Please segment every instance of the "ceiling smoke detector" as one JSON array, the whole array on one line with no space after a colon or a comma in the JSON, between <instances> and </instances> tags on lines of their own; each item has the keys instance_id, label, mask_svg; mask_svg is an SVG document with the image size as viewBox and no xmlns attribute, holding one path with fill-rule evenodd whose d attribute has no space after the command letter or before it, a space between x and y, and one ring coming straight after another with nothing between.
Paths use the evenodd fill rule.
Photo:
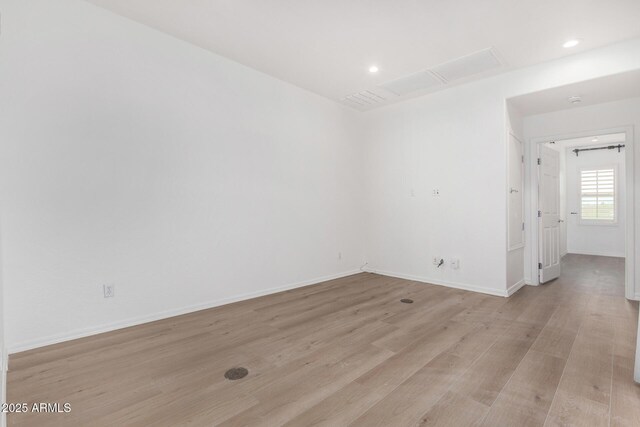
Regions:
<instances>
[{"instance_id":1,"label":"ceiling smoke detector","mask_svg":"<svg viewBox=\"0 0 640 427\"><path fill-rule=\"evenodd\" d=\"M568 102L572 104L577 104L581 102L582 100L583 99L579 96L573 96L568 98Z\"/></svg>"}]
</instances>

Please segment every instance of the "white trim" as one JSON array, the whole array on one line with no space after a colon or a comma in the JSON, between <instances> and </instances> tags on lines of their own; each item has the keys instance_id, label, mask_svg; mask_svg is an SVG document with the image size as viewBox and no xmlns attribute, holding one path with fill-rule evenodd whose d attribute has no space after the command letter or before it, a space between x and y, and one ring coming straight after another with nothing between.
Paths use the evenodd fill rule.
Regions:
<instances>
[{"instance_id":1,"label":"white trim","mask_svg":"<svg viewBox=\"0 0 640 427\"><path fill-rule=\"evenodd\" d=\"M567 252L569 253L567 254L587 255L597 256L610 257L621 258L625 258L625 254L614 254L602 252L592 251L581 251L571 250Z\"/></svg>"},{"instance_id":2,"label":"white trim","mask_svg":"<svg viewBox=\"0 0 640 427\"><path fill-rule=\"evenodd\" d=\"M8 349L8 353L12 354L45 346L55 344L133 326L177 316L249 299L289 290L362 273L361 269L357 269L287 285L225 298L194 305L164 311L144 316L130 318L122 321L71 331L67 333L49 336L12 345Z\"/></svg>"},{"instance_id":3,"label":"white trim","mask_svg":"<svg viewBox=\"0 0 640 427\"><path fill-rule=\"evenodd\" d=\"M387 271L377 270L372 270L369 272L376 274L391 277L415 281L421 282L434 285L482 293L495 296L506 297L508 296L506 289L486 288L473 285L459 283L430 278Z\"/></svg>"},{"instance_id":4,"label":"white trim","mask_svg":"<svg viewBox=\"0 0 640 427\"><path fill-rule=\"evenodd\" d=\"M570 139L589 136L602 135L614 133L625 133L625 168L626 202L625 259L625 297L632 300L637 299L636 295L640 294L640 289L636 289L635 256L635 191L634 187L635 153L634 125L627 125L604 129L541 137L530 138L529 161L530 186L529 187L531 223L529 226L531 239L525 243L530 249L530 263L532 272L538 272L538 223L537 219L538 201L537 187L539 182L537 171L537 153L539 144L564 139ZM533 284L538 285L538 276L532 278Z\"/></svg>"},{"instance_id":5,"label":"white trim","mask_svg":"<svg viewBox=\"0 0 640 427\"><path fill-rule=\"evenodd\" d=\"M526 283L524 279L523 279L507 288L507 296L510 296L517 292L519 289L523 287Z\"/></svg>"}]
</instances>

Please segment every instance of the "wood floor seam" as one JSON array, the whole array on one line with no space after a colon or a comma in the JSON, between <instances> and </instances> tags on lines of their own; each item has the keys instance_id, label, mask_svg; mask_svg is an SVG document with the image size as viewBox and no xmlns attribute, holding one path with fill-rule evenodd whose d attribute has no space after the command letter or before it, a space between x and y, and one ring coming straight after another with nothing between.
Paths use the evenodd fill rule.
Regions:
<instances>
[{"instance_id":1,"label":"wood floor seam","mask_svg":"<svg viewBox=\"0 0 640 427\"><path fill-rule=\"evenodd\" d=\"M496 398L489 409L486 413L482 419L480 423L482 425L489 414L492 407L498 400L500 396L504 391L507 386L514 376L525 359L526 355L531 351L531 349L540 336L540 333L536 338L531 344L527 352L522 358L517 365L506 382L505 385ZM560 309L556 306L556 310Z\"/></svg>"}]
</instances>

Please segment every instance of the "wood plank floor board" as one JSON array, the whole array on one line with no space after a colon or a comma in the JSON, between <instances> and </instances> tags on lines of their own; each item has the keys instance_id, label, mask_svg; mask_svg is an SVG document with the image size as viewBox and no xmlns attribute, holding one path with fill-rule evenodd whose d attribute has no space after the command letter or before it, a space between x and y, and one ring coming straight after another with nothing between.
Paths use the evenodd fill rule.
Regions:
<instances>
[{"instance_id":1,"label":"wood plank floor board","mask_svg":"<svg viewBox=\"0 0 640 427\"><path fill-rule=\"evenodd\" d=\"M68 414L8 414L10 426L182 426L255 426L356 426L475 425L496 426L589 425L640 426L640 388L632 379L637 327L638 304L624 300L624 261L612 258L572 255L564 257L562 278L539 287L524 287L508 299L368 273L364 273L12 355L8 377L8 400L14 402L71 402L73 411ZM247 366L250 375L236 382L224 379L224 371L235 366ZM414 304L399 303L401 298L413 298Z\"/></svg>"},{"instance_id":2,"label":"wood plank floor board","mask_svg":"<svg viewBox=\"0 0 640 427\"><path fill-rule=\"evenodd\" d=\"M610 413L611 419L610 426L636 426L640 425L640 385L633 381L633 372L635 359L632 357L619 356L615 355L613 363L613 369L611 405Z\"/></svg>"},{"instance_id":3,"label":"wood plank floor board","mask_svg":"<svg viewBox=\"0 0 640 427\"><path fill-rule=\"evenodd\" d=\"M256 372L254 376L243 382L242 387L250 390L252 394L262 399L271 397L276 384L283 382L299 382L301 378L308 378L310 371L328 371L327 366L332 366L337 363L341 363L344 359L370 346L369 342L380 334L386 334L392 326L381 323L374 323L364 326L368 330L359 336L357 340L347 338L337 342L335 346L329 346L318 350L308 355L292 360L289 364L270 369L263 372ZM384 349L382 354L392 357L393 353ZM371 345L371 347L380 348Z\"/></svg>"},{"instance_id":4,"label":"wood plank floor board","mask_svg":"<svg viewBox=\"0 0 640 427\"><path fill-rule=\"evenodd\" d=\"M360 377L356 381L365 386L374 389L382 387L392 390L428 363L432 359L448 348L454 345L467 334L476 328L472 325L462 323L451 322L429 329L429 332L422 335L403 350Z\"/></svg>"},{"instance_id":5,"label":"wood plank floor board","mask_svg":"<svg viewBox=\"0 0 640 427\"><path fill-rule=\"evenodd\" d=\"M349 425L362 414L386 395L386 390L382 389L378 390L373 390L356 382L351 382L341 389L326 398L304 412L293 418L283 425L290 427L305 426L323 426L327 427L338 426L345 426Z\"/></svg>"},{"instance_id":6,"label":"wood plank floor board","mask_svg":"<svg viewBox=\"0 0 640 427\"><path fill-rule=\"evenodd\" d=\"M457 394L466 396L489 407L493 404L499 393L509 379L520 362L528 351L535 337L532 336L529 340L506 337L501 337L477 360L466 374L459 378L453 389Z\"/></svg>"},{"instance_id":7,"label":"wood plank floor board","mask_svg":"<svg viewBox=\"0 0 640 427\"><path fill-rule=\"evenodd\" d=\"M447 427L470 426L479 426L489 408L485 405L469 397L457 393L453 391L448 391L438 402L434 407L421 417L417 425L422 426L443 426Z\"/></svg>"},{"instance_id":8,"label":"wood plank floor board","mask_svg":"<svg viewBox=\"0 0 640 427\"><path fill-rule=\"evenodd\" d=\"M363 373L388 359L393 354L387 350L372 346L368 346L359 349L343 359L332 361L307 372L305 376L289 375L281 380L271 382L268 387L259 398L261 404L252 406L242 413L220 424L222 426L263 426L281 425L313 406L355 379Z\"/></svg>"},{"instance_id":9,"label":"wood plank floor board","mask_svg":"<svg viewBox=\"0 0 640 427\"><path fill-rule=\"evenodd\" d=\"M473 363L481 355L497 340L498 336L495 330L479 325L464 336L455 344L433 359L382 399L354 422L353 425L369 426L403 425L415 425L419 421L426 408L433 406L451 387L455 382Z\"/></svg>"},{"instance_id":10,"label":"wood plank floor board","mask_svg":"<svg viewBox=\"0 0 640 427\"><path fill-rule=\"evenodd\" d=\"M498 426L543 426L567 360L535 351L529 351L525 356L506 385L504 386L483 422L485 427Z\"/></svg>"}]
</instances>

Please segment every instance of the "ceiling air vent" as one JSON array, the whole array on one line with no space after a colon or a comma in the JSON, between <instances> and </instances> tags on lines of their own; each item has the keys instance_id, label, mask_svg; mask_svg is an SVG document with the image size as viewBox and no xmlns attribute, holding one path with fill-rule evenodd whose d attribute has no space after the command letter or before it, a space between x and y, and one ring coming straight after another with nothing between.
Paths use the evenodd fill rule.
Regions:
<instances>
[{"instance_id":1,"label":"ceiling air vent","mask_svg":"<svg viewBox=\"0 0 640 427\"><path fill-rule=\"evenodd\" d=\"M414 73L380 85L374 88L343 97L341 102L361 110L366 110L386 103L387 98L401 97L411 94L444 87L448 83L502 67L502 63L493 48L488 48L439 65L432 68Z\"/></svg>"},{"instance_id":2,"label":"ceiling air vent","mask_svg":"<svg viewBox=\"0 0 640 427\"><path fill-rule=\"evenodd\" d=\"M399 96L407 95L407 94L421 90L432 88L432 87L442 85L443 83L439 78L429 71L422 71L382 84L380 87L393 93Z\"/></svg>"},{"instance_id":3,"label":"ceiling air vent","mask_svg":"<svg viewBox=\"0 0 640 427\"><path fill-rule=\"evenodd\" d=\"M348 95L341 100L349 105L362 109L380 104L386 101L386 97L382 95L368 90Z\"/></svg>"},{"instance_id":4,"label":"ceiling air vent","mask_svg":"<svg viewBox=\"0 0 640 427\"><path fill-rule=\"evenodd\" d=\"M493 50L494 49L488 48L436 66L429 70L443 79L444 81L449 82L467 77L500 67L502 65L500 61Z\"/></svg>"}]
</instances>

